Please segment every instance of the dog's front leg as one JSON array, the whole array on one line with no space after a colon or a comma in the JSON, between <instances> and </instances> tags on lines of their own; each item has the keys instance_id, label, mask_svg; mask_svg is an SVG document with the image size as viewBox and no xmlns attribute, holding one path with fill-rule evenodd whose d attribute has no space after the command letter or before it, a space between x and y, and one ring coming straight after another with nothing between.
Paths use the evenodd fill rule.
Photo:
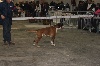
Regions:
<instances>
[{"instance_id":1,"label":"dog's front leg","mask_svg":"<svg viewBox=\"0 0 100 66\"><path fill-rule=\"evenodd\" d=\"M55 46L54 41L55 37L53 37L55 36L51 37L51 45Z\"/></svg>"}]
</instances>

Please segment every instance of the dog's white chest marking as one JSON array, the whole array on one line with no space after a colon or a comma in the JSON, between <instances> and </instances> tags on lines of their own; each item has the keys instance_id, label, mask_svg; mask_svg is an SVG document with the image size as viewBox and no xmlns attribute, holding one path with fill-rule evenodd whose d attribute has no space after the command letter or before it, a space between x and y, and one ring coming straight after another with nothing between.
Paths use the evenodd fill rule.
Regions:
<instances>
[{"instance_id":1,"label":"dog's white chest marking","mask_svg":"<svg viewBox=\"0 0 100 66\"><path fill-rule=\"evenodd\" d=\"M41 35L44 36L44 34Z\"/></svg>"},{"instance_id":2,"label":"dog's white chest marking","mask_svg":"<svg viewBox=\"0 0 100 66\"><path fill-rule=\"evenodd\" d=\"M57 34L57 30L60 28L56 28L56 32Z\"/></svg>"}]
</instances>

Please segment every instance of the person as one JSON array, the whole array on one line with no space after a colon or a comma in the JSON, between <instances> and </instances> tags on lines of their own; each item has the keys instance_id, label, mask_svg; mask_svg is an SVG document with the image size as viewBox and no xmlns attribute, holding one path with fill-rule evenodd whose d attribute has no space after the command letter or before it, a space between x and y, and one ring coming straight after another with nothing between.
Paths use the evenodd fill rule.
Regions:
<instances>
[{"instance_id":1,"label":"person","mask_svg":"<svg viewBox=\"0 0 100 66\"><path fill-rule=\"evenodd\" d=\"M0 3L0 23L3 27L3 36L4 40L2 41L4 41L4 45L15 45L15 43L11 41L11 31L12 19L13 11L12 13L14 5L12 1L10 0L2 0L4 1Z\"/></svg>"},{"instance_id":2,"label":"person","mask_svg":"<svg viewBox=\"0 0 100 66\"><path fill-rule=\"evenodd\" d=\"M92 12L89 13L94 14L92 13L95 12L95 8L96 6L94 2L95 1L89 0L88 0L87 7L87 11L88 11L94 11ZM87 12L87 13L88 13L88 12Z\"/></svg>"},{"instance_id":3,"label":"person","mask_svg":"<svg viewBox=\"0 0 100 66\"><path fill-rule=\"evenodd\" d=\"M94 13L94 15L100 15L100 5L99 3L98 8Z\"/></svg>"},{"instance_id":4,"label":"person","mask_svg":"<svg viewBox=\"0 0 100 66\"><path fill-rule=\"evenodd\" d=\"M61 28L65 25L63 23L65 22L65 18L63 18L64 15L62 13L62 18L60 20L60 24L62 27Z\"/></svg>"},{"instance_id":5,"label":"person","mask_svg":"<svg viewBox=\"0 0 100 66\"><path fill-rule=\"evenodd\" d=\"M40 17L41 9L41 5L39 1L36 1L36 17Z\"/></svg>"},{"instance_id":6,"label":"person","mask_svg":"<svg viewBox=\"0 0 100 66\"><path fill-rule=\"evenodd\" d=\"M73 12L76 6L76 0L71 0L72 10Z\"/></svg>"},{"instance_id":7,"label":"person","mask_svg":"<svg viewBox=\"0 0 100 66\"><path fill-rule=\"evenodd\" d=\"M66 7L65 7L67 11L70 11L70 7L68 3L66 3Z\"/></svg>"},{"instance_id":8,"label":"person","mask_svg":"<svg viewBox=\"0 0 100 66\"><path fill-rule=\"evenodd\" d=\"M78 7L78 11L79 11L81 11L77 13L79 14L84 14L84 12L80 12L82 11L84 11L84 1L79 1Z\"/></svg>"},{"instance_id":9,"label":"person","mask_svg":"<svg viewBox=\"0 0 100 66\"><path fill-rule=\"evenodd\" d=\"M100 3L97 3L95 9L96 12L99 8Z\"/></svg>"},{"instance_id":10,"label":"person","mask_svg":"<svg viewBox=\"0 0 100 66\"><path fill-rule=\"evenodd\" d=\"M99 33L99 25L100 19L96 18L96 20L94 17L100 17L100 5L99 3L98 8L94 13L94 16L92 19L92 24L94 28L94 30L92 31Z\"/></svg>"}]
</instances>

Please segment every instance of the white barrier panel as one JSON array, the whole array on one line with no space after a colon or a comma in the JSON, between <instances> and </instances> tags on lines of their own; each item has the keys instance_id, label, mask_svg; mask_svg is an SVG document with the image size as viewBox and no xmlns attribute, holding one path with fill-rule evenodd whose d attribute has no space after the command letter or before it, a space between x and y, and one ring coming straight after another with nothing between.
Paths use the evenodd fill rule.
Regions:
<instances>
[{"instance_id":1,"label":"white barrier panel","mask_svg":"<svg viewBox=\"0 0 100 66\"><path fill-rule=\"evenodd\" d=\"M50 17L33 17L35 18L31 18L34 19L53 19Z\"/></svg>"},{"instance_id":2,"label":"white barrier panel","mask_svg":"<svg viewBox=\"0 0 100 66\"><path fill-rule=\"evenodd\" d=\"M93 17L95 15L78 15L78 19L80 17Z\"/></svg>"},{"instance_id":3,"label":"white barrier panel","mask_svg":"<svg viewBox=\"0 0 100 66\"><path fill-rule=\"evenodd\" d=\"M14 20L22 20L35 19L52 19L65 18L74 18L87 17L93 17L93 15L73 15L69 16L56 16L44 17L16 17L11 19Z\"/></svg>"},{"instance_id":4,"label":"white barrier panel","mask_svg":"<svg viewBox=\"0 0 100 66\"><path fill-rule=\"evenodd\" d=\"M33 19L33 17L16 17L12 18L12 20L24 20Z\"/></svg>"}]
</instances>

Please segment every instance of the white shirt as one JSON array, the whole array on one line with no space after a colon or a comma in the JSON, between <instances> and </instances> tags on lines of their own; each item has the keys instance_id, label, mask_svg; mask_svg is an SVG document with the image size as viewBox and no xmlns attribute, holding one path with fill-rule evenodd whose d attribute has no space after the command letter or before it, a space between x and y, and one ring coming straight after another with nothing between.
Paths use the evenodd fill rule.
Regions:
<instances>
[{"instance_id":1,"label":"white shirt","mask_svg":"<svg viewBox=\"0 0 100 66\"><path fill-rule=\"evenodd\" d=\"M87 11L91 6L93 4L88 4Z\"/></svg>"},{"instance_id":2,"label":"white shirt","mask_svg":"<svg viewBox=\"0 0 100 66\"><path fill-rule=\"evenodd\" d=\"M93 4L88 4L87 11L91 6ZM92 11L95 11L95 8L93 8Z\"/></svg>"}]
</instances>

